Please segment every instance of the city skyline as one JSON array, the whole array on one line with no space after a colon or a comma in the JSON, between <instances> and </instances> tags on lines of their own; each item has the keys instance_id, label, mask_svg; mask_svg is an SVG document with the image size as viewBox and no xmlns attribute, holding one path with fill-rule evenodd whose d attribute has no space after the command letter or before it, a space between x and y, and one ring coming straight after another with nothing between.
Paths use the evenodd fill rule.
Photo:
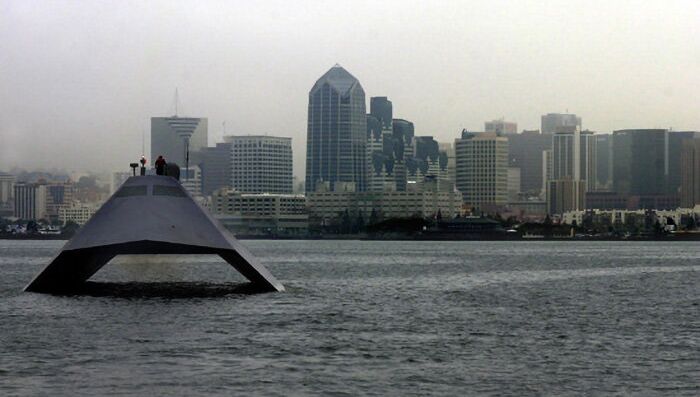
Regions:
<instances>
[{"instance_id":1,"label":"city skyline","mask_svg":"<svg viewBox=\"0 0 700 397\"><path fill-rule=\"evenodd\" d=\"M310 2L283 15L272 5L200 5L193 14L184 4L142 4L131 8L113 3L70 5L66 3L4 2L0 16L0 50L9 55L2 62L0 125L0 169L27 168L112 171L122 169L142 152L142 134L148 136L150 117L174 115L173 92L179 87L181 107L178 114L209 118L210 147L221 140L226 122L226 135L263 134L292 137L296 177L304 176L306 137L306 96L313 81L337 61L361 81L368 97L389 96L399 111L394 116L414 121L417 135L431 135L441 142L452 142L462 129L481 131L485 121L501 118L518 123L519 129L538 129L542 114L571 112L583 117L583 128L605 133L623 129L672 127L676 130L700 130L697 112L700 100L694 87L700 86L700 55L692 44L700 11L698 3L677 1L644 5L567 2L567 7L549 7L528 2L504 6L459 2L443 3L439 8L393 2L382 4L357 2L336 5L337 9L325 10L320 3ZM381 61L366 56L368 39L371 47L386 53ZM344 21L323 19L340 11L353 16ZM659 14L675 20L673 25L665 24ZM162 11L170 14L166 22L158 18ZM380 23L385 14L393 14L388 23ZM263 22L274 17L275 24Z\"/></svg>"}]
</instances>

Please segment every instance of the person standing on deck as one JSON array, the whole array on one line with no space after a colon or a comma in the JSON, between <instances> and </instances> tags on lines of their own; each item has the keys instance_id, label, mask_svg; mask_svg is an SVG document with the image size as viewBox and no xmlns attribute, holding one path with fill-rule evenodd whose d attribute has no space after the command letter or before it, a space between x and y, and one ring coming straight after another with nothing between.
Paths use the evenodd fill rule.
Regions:
<instances>
[{"instance_id":1,"label":"person standing on deck","mask_svg":"<svg viewBox=\"0 0 700 397\"><path fill-rule=\"evenodd\" d=\"M167 164L165 160L162 155L160 155L155 162L156 174L159 175L164 175L165 173L165 167Z\"/></svg>"}]
</instances>

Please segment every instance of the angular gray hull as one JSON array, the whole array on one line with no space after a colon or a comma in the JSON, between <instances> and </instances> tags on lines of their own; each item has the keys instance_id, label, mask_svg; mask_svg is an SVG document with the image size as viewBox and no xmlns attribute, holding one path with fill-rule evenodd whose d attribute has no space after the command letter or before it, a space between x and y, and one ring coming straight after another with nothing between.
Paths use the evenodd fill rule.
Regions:
<instances>
[{"instance_id":1,"label":"angular gray hull","mask_svg":"<svg viewBox=\"0 0 700 397\"><path fill-rule=\"evenodd\" d=\"M223 258L259 289L266 291L284 291L283 287L256 258L198 204L175 179L165 176L138 176L129 178L124 184L75 235L51 262L24 290L35 292L67 292L80 286L113 258L118 255L151 254L215 254Z\"/></svg>"}]
</instances>

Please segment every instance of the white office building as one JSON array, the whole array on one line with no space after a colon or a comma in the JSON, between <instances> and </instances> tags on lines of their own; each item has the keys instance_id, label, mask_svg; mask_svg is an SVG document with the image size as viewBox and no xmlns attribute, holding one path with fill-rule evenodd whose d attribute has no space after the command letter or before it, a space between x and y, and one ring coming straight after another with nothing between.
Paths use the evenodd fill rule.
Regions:
<instances>
[{"instance_id":1,"label":"white office building","mask_svg":"<svg viewBox=\"0 0 700 397\"><path fill-rule=\"evenodd\" d=\"M264 193L291 194L293 190L293 167L291 138L259 135L247 135L245 136L227 136L223 139L231 145L232 166L231 173L231 185L235 190L245 193Z\"/></svg>"}]
</instances>

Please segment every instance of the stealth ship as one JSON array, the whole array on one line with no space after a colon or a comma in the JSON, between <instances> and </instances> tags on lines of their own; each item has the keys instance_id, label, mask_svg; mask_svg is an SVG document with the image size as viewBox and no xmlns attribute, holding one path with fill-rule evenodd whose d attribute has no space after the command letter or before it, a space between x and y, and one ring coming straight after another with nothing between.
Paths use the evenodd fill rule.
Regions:
<instances>
[{"instance_id":1,"label":"stealth ship","mask_svg":"<svg viewBox=\"0 0 700 397\"><path fill-rule=\"evenodd\" d=\"M101 268L117 255L153 254L215 254L220 256L250 281L257 289L265 291L283 291L284 287L262 264L205 210L197 203L175 178L168 176L132 176L122 186L74 236L43 271L26 287L26 291L50 293L70 291L79 287Z\"/></svg>"}]
</instances>

